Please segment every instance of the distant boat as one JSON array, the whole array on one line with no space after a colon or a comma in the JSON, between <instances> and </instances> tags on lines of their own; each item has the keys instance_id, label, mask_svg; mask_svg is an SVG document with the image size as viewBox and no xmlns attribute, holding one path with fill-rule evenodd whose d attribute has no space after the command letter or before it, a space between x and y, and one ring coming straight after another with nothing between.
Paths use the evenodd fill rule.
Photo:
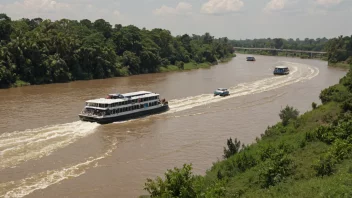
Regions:
<instances>
[{"instance_id":1,"label":"distant boat","mask_svg":"<svg viewBox=\"0 0 352 198\"><path fill-rule=\"evenodd\" d=\"M257 60L253 57L247 57L247 59L246 57L247 61L255 61Z\"/></svg>"},{"instance_id":2,"label":"distant boat","mask_svg":"<svg viewBox=\"0 0 352 198\"><path fill-rule=\"evenodd\" d=\"M286 66L276 66L273 73L275 75L285 75L289 74L289 68Z\"/></svg>"},{"instance_id":3,"label":"distant boat","mask_svg":"<svg viewBox=\"0 0 352 198\"><path fill-rule=\"evenodd\" d=\"M226 96L230 95L228 89L224 88L219 88L214 91L214 96L218 96L216 95L222 96Z\"/></svg>"}]
</instances>

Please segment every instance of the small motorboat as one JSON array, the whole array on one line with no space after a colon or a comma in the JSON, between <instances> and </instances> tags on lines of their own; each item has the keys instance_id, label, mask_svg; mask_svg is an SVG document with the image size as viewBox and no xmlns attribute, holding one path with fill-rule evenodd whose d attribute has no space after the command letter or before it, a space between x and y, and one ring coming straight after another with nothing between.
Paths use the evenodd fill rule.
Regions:
<instances>
[{"instance_id":1,"label":"small motorboat","mask_svg":"<svg viewBox=\"0 0 352 198\"><path fill-rule=\"evenodd\" d=\"M276 66L273 73L275 75L288 75L289 73L290 72L288 67L286 66Z\"/></svg>"},{"instance_id":2,"label":"small motorboat","mask_svg":"<svg viewBox=\"0 0 352 198\"><path fill-rule=\"evenodd\" d=\"M219 88L214 91L214 96L218 96L216 95L222 96L226 96L230 95L228 89L224 88Z\"/></svg>"},{"instance_id":3,"label":"small motorboat","mask_svg":"<svg viewBox=\"0 0 352 198\"><path fill-rule=\"evenodd\" d=\"M256 61L255 57L247 57L247 59L246 57L247 61Z\"/></svg>"}]
</instances>

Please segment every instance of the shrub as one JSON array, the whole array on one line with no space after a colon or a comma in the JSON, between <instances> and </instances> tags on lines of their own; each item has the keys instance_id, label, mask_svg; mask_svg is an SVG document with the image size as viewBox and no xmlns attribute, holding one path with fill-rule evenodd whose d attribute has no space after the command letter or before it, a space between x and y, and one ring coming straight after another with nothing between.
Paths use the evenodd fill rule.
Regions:
<instances>
[{"instance_id":1,"label":"shrub","mask_svg":"<svg viewBox=\"0 0 352 198\"><path fill-rule=\"evenodd\" d=\"M182 197L189 198L197 196L193 184L195 180L195 176L191 173L192 168L192 164L184 164L181 169L175 167L174 170L168 170L165 174L165 179L164 181L158 176L155 181L148 178L144 189L148 191L151 197Z\"/></svg>"},{"instance_id":2,"label":"shrub","mask_svg":"<svg viewBox=\"0 0 352 198\"><path fill-rule=\"evenodd\" d=\"M329 153L321 157L319 161L312 165L313 169L316 171L316 175L319 176L326 176L331 175L334 171L334 167L336 163L336 158L335 160L334 156Z\"/></svg>"},{"instance_id":3,"label":"shrub","mask_svg":"<svg viewBox=\"0 0 352 198\"><path fill-rule=\"evenodd\" d=\"M315 140L316 136L316 135L315 131L311 132L306 132L305 135L305 140L309 142L311 142Z\"/></svg>"},{"instance_id":4,"label":"shrub","mask_svg":"<svg viewBox=\"0 0 352 198\"><path fill-rule=\"evenodd\" d=\"M182 61L176 61L175 64L180 70L184 70L184 62Z\"/></svg>"},{"instance_id":5,"label":"shrub","mask_svg":"<svg viewBox=\"0 0 352 198\"><path fill-rule=\"evenodd\" d=\"M280 111L279 115L281 120L282 120L282 124L285 126L288 125L290 119L296 119L298 117L299 113L300 112L296 109L292 107L289 107L288 104L285 108Z\"/></svg>"},{"instance_id":6,"label":"shrub","mask_svg":"<svg viewBox=\"0 0 352 198\"><path fill-rule=\"evenodd\" d=\"M251 154L247 154L247 152L242 152L237 155L236 156L234 160L235 160L235 166L242 172L246 171L246 170L251 168L257 165L257 162L255 158Z\"/></svg>"},{"instance_id":7,"label":"shrub","mask_svg":"<svg viewBox=\"0 0 352 198\"><path fill-rule=\"evenodd\" d=\"M278 150L278 151L271 155L269 160L266 161L263 165L260 172L259 177L263 188L268 188L269 186L273 186L282 181L288 176L292 174L295 167L293 163L293 160L288 157L283 150Z\"/></svg>"},{"instance_id":8,"label":"shrub","mask_svg":"<svg viewBox=\"0 0 352 198\"><path fill-rule=\"evenodd\" d=\"M343 85L339 84L335 85L325 89L320 93L319 97L321 100L323 104L324 104L331 101L342 102L349 98L350 96L350 94L347 89Z\"/></svg>"},{"instance_id":9,"label":"shrub","mask_svg":"<svg viewBox=\"0 0 352 198\"><path fill-rule=\"evenodd\" d=\"M342 103L341 107L344 113L345 112L352 111L352 98L351 98L347 100Z\"/></svg>"},{"instance_id":10,"label":"shrub","mask_svg":"<svg viewBox=\"0 0 352 198\"><path fill-rule=\"evenodd\" d=\"M239 152L239 151L241 147L241 142L236 139L238 138L235 138L235 142L232 141L232 138L228 139L227 140L227 147L229 148L225 148L224 146L224 153L223 157L226 159L230 157Z\"/></svg>"},{"instance_id":11,"label":"shrub","mask_svg":"<svg viewBox=\"0 0 352 198\"><path fill-rule=\"evenodd\" d=\"M314 134L315 133L317 138L321 141L328 144L330 144L337 138L334 135L331 127L321 126L320 126L315 130Z\"/></svg>"},{"instance_id":12,"label":"shrub","mask_svg":"<svg viewBox=\"0 0 352 198\"><path fill-rule=\"evenodd\" d=\"M315 109L317 108L317 104L314 102L312 102L312 108Z\"/></svg>"}]
</instances>

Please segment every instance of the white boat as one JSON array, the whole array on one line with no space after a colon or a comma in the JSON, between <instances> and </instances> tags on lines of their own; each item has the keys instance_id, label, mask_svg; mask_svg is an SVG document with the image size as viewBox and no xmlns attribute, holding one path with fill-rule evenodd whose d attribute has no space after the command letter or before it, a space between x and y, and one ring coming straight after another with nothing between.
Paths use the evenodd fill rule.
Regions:
<instances>
[{"instance_id":1,"label":"white boat","mask_svg":"<svg viewBox=\"0 0 352 198\"><path fill-rule=\"evenodd\" d=\"M104 124L113 122L126 120L147 115L159 113L169 110L168 102L164 99L160 100L159 94L146 91L139 91L137 92L133 92L122 94L119 93L115 94L109 94L106 98L102 98L90 100L86 101L85 107L79 115L80 120L84 121L93 122Z\"/></svg>"},{"instance_id":2,"label":"white boat","mask_svg":"<svg viewBox=\"0 0 352 198\"><path fill-rule=\"evenodd\" d=\"M218 96L216 95L222 96L226 96L230 95L228 89L226 88L219 88L214 91L214 96Z\"/></svg>"}]
</instances>

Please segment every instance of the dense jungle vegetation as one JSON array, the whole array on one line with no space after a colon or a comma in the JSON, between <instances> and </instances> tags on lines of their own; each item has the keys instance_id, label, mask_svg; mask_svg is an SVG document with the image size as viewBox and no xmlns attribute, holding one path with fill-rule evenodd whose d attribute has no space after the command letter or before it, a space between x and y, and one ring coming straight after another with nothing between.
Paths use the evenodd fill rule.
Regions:
<instances>
[{"instance_id":1,"label":"dense jungle vegetation","mask_svg":"<svg viewBox=\"0 0 352 198\"><path fill-rule=\"evenodd\" d=\"M179 70L203 67L231 58L233 54L233 49L226 37L216 39L208 33L201 35L184 35L173 37L169 30L159 29L145 30L132 25L124 26L118 24L113 26L107 21L100 19L93 22L86 19L79 21L64 19L57 21L44 20L40 18L13 20L5 14L0 14L0 87L7 87L28 84L41 84L113 77L173 70Z\"/></svg>"}]
</instances>

